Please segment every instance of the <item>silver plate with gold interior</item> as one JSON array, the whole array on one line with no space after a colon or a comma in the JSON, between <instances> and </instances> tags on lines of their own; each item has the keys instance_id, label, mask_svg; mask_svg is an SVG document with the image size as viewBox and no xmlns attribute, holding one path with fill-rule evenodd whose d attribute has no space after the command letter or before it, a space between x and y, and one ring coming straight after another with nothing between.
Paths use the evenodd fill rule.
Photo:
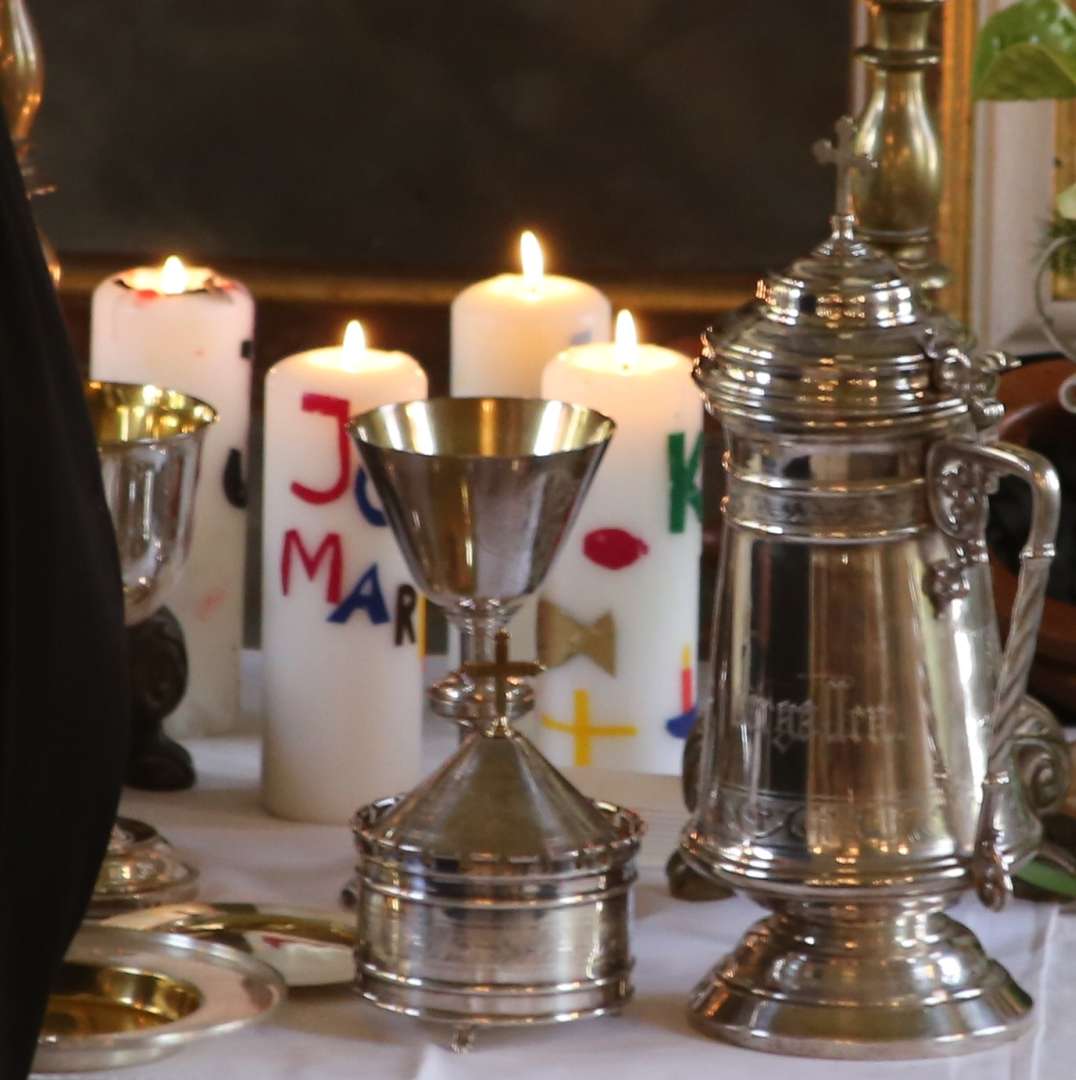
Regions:
<instances>
[{"instance_id":1,"label":"silver plate with gold interior","mask_svg":"<svg viewBox=\"0 0 1076 1080\"><path fill-rule=\"evenodd\" d=\"M182 935L154 933L88 923L79 930L67 954L51 994L33 1066L35 1073L62 1073L107 1069L149 1062L175 1052L191 1042L230 1032L269 1016L286 997L286 986L276 971L259 960L227 946Z\"/></svg>"},{"instance_id":2,"label":"silver plate with gold interior","mask_svg":"<svg viewBox=\"0 0 1076 1080\"><path fill-rule=\"evenodd\" d=\"M230 946L263 961L275 969L290 987L326 987L352 983L355 974L354 955L356 930L354 918L300 907L246 903L189 901L123 913L103 921L105 925L185 935Z\"/></svg>"}]
</instances>

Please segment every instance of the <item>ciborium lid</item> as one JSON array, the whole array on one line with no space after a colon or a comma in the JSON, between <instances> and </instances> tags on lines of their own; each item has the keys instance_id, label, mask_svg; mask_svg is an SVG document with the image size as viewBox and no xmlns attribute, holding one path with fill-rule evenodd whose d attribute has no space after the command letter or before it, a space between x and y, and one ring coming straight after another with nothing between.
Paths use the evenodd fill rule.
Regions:
<instances>
[{"instance_id":1,"label":"ciborium lid","mask_svg":"<svg viewBox=\"0 0 1076 1080\"><path fill-rule=\"evenodd\" d=\"M756 297L725 325L707 329L694 376L712 408L722 416L741 416L794 428L849 428L956 415L967 410L973 393L989 396L981 381L990 375L979 367L974 374L981 382L971 387L970 362L962 350L969 343L958 325L929 306L914 284L904 279L893 262L859 238L849 184L854 171L874 169L874 161L853 151L855 123L847 116L838 122L836 142L820 141L813 147L817 160L837 166L837 198L829 237L782 272L768 274L757 283Z\"/></svg>"},{"instance_id":2,"label":"ciborium lid","mask_svg":"<svg viewBox=\"0 0 1076 1080\"><path fill-rule=\"evenodd\" d=\"M493 678L500 715L484 727L475 727L454 754L405 798L381 801L359 811L354 824L361 850L409 869L478 877L530 876L601 870L634 854L642 826L635 814L589 800L555 769L527 738L509 725L506 707L509 678L542 670L535 664L509 661L507 631L498 633L495 661L464 665L465 672Z\"/></svg>"},{"instance_id":3,"label":"ciborium lid","mask_svg":"<svg viewBox=\"0 0 1076 1080\"><path fill-rule=\"evenodd\" d=\"M593 802L581 794L540 753L524 735L514 732L499 738L470 735L448 761L402 800L388 799L361 809L354 822L357 841L365 853L408 870L481 877L516 878L605 869L634 855L642 829L640 820L632 812Z\"/></svg>"}]
</instances>

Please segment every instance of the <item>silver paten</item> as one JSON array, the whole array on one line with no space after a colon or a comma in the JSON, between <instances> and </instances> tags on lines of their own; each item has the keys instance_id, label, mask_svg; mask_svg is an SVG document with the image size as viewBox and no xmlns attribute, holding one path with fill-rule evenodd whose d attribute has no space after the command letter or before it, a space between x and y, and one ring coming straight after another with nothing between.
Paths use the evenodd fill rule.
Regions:
<instances>
[{"instance_id":1,"label":"silver paten","mask_svg":"<svg viewBox=\"0 0 1076 1080\"><path fill-rule=\"evenodd\" d=\"M268 1017L284 1000L287 991L280 976L266 964L230 947L183 936L88 924L79 930L69 949L50 996L33 1065L34 1073L73 1073L141 1064L162 1058L206 1037L228 1033Z\"/></svg>"},{"instance_id":2,"label":"silver paten","mask_svg":"<svg viewBox=\"0 0 1076 1080\"><path fill-rule=\"evenodd\" d=\"M569 529L613 431L613 423L594 411L560 402L511 399L442 399L382 407L353 420L351 430L415 580L462 632L463 667L430 691L434 710L467 730L460 746L444 765L405 797L385 799L359 810L353 823L358 854L356 982L362 997L381 1008L455 1026L454 1047L468 1047L475 1027L556 1023L616 1012L632 995L629 919L641 822L633 813L585 799L509 721L529 709L533 696L525 678L541 670L535 663L510 661L505 623L538 586Z\"/></svg>"},{"instance_id":3,"label":"silver paten","mask_svg":"<svg viewBox=\"0 0 1076 1080\"><path fill-rule=\"evenodd\" d=\"M1002 413L994 394L1004 354L967 355L951 341L892 263L858 239L848 192L851 169L870 167L851 151L855 127L844 119L836 146L822 152L843 174L830 238L787 270L760 281L756 300L723 329L708 331L695 378L723 429L727 485L714 630L714 693L704 724L696 807L682 838L682 854L694 868L753 897L772 911L699 983L691 1004L692 1019L703 1031L757 1049L825 1057L900 1058L964 1052L1017 1036L1026 1026L1032 1001L945 910L970 886L993 908L1004 904L1013 871L1036 850L1042 830L1025 796L1021 776L1039 776L1039 804L1054 797L1048 779L1067 768L1048 721L1023 701L1058 516L1058 479L1047 461L1028 450L995 442L991 428ZM1020 477L1032 488L1033 512L1008 643L999 643L984 538L988 492L1001 474ZM1036 731L1018 747L1019 769L1014 768L1014 736L1029 723Z\"/></svg>"},{"instance_id":4,"label":"silver paten","mask_svg":"<svg viewBox=\"0 0 1076 1080\"><path fill-rule=\"evenodd\" d=\"M340 914L284 905L235 902L210 902L189 901L124 912L106 919L102 925L183 935L226 945L253 956L276 970L290 987L325 987L351 983L354 976L353 952L356 942L354 920Z\"/></svg>"}]
</instances>

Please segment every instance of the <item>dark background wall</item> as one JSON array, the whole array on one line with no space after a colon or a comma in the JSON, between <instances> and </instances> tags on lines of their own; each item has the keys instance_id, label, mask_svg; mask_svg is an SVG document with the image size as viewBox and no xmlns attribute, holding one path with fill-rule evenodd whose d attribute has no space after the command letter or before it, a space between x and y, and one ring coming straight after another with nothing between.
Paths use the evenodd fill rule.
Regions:
<instances>
[{"instance_id":1,"label":"dark background wall","mask_svg":"<svg viewBox=\"0 0 1076 1080\"><path fill-rule=\"evenodd\" d=\"M721 0L253 0L31 0L46 58L46 95L36 134L39 163L60 189L39 205L40 219L61 252L161 253L173 249L204 259L244 257L369 272L456 276L488 272L510 261L520 226L536 227L553 247L554 261L574 272L672 279L769 266L799 253L823 234L833 179L810 161L809 146L845 108L849 68L849 0L771 0L767 4Z\"/></svg>"}]
</instances>

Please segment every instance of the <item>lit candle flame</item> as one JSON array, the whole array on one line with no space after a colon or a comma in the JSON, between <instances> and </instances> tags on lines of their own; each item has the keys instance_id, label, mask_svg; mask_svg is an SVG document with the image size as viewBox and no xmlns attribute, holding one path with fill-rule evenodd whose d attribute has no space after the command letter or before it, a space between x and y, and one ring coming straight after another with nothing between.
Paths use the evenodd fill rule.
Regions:
<instances>
[{"instance_id":1,"label":"lit candle flame","mask_svg":"<svg viewBox=\"0 0 1076 1080\"><path fill-rule=\"evenodd\" d=\"M366 350L366 336L360 321L352 319L347 325L343 337L342 348L345 359L353 362L361 358Z\"/></svg>"},{"instance_id":2,"label":"lit candle flame","mask_svg":"<svg viewBox=\"0 0 1076 1080\"><path fill-rule=\"evenodd\" d=\"M631 367L636 358L638 347L637 331L633 317L628 310L620 310L616 316L614 336L614 350L617 360L626 369Z\"/></svg>"},{"instance_id":3,"label":"lit candle flame","mask_svg":"<svg viewBox=\"0 0 1076 1080\"><path fill-rule=\"evenodd\" d=\"M167 295L180 295L186 291L188 280L188 271L181 259L176 255L170 255L165 260L160 275L160 291Z\"/></svg>"},{"instance_id":4,"label":"lit candle flame","mask_svg":"<svg viewBox=\"0 0 1076 1080\"><path fill-rule=\"evenodd\" d=\"M544 260L541 246L535 234L531 230L526 230L521 234L520 243L520 253L523 279L526 286L531 289L539 289L542 283L544 272Z\"/></svg>"}]
</instances>

